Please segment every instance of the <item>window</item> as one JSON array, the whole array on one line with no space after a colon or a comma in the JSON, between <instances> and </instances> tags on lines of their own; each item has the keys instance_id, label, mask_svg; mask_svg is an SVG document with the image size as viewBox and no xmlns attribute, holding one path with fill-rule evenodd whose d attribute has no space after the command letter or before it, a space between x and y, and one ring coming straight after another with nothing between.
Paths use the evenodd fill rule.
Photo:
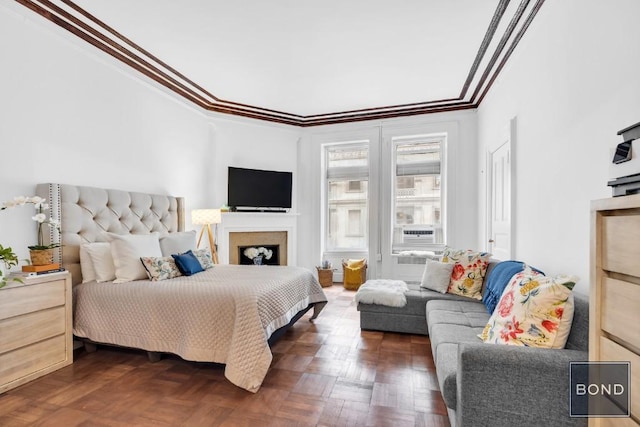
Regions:
<instances>
[{"instance_id":1,"label":"window","mask_svg":"<svg viewBox=\"0 0 640 427\"><path fill-rule=\"evenodd\" d=\"M404 189L412 191L415 187L415 178L413 177L399 176L401 177L397 177L397 188L400 189Z\"/></svg>"},{"instance_id":2,"label":"window","mask_svg":"<svg viewBox=\"0 0 640 427\"><path fill-rule=\"evenodd\" d=\"M441 166L444 136L417 135L392 138L393 155L394 165L393 224L392 252L412 249L431 248L444 243L442 217L443 208L441 182Z\"/></svg>"},{"instance_id":3,"label":"window","mask_svg":"<svg viewBox=\"0 0 640 427\"><path fill-rule=\"evenodd\" d=\"M368 243L368 190L369 160L368 141L358 141L354 142L326 145L324 149L325 155L326 189L327 211L325 229L325 250L366 250Z\"/></svg>"},{"instance_id":4,"label":"window","mask_svg":"<svg viewBox=\"0 0 640 427\"><path fill-rule=\"evenodd\" d=\"M361 181L349 181L348 184L348 191L353 192L358 192L362 191L362 188Z\"/></svg>"}]
</instances>

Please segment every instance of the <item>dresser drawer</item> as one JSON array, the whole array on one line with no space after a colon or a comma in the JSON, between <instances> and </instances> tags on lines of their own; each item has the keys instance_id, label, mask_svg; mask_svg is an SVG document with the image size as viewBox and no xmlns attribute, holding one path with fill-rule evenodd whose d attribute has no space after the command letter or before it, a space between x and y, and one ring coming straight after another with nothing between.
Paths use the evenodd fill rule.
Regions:
<instances>
[{"instance_id":1,"label":"dresser drawer","mask_svg":"<svg viewBox=\"0 0 640 427\"><path fill-rule=\"evenodd\" d=\"M640 285L605 277L602 284L601 291L601 329L609 333L630 344L640 350Z\"/></svg>"},{"instance_id":2,"label":"dresser drawer","mask_svg":"<svg viewBox=\"0 0 640 427\"><path fill-rule=\"evenodd\" d=\"M2 369L0 372L0 384L7 384L29 375L34 375L38 371L43 370L53 365L67 362L67 352L65 335L60 335L31 345L23 347L11 352L0 354L0 365Z\"/></svg>"},{"instance_id":3,"label":"dresser drawer","mask_svg":"<svg viewBox=\"0 0 640 427\"><path fill-rule=\"evenodd\" d=\"M12 317L4 320L0 320L0 330L3 332L0 335L0 355L9 351L58 335L65 333L66 315L66 308L61 306L53 308Z\"/></svg>"},{"instance_id":4,"label":"dresser drawer","mask_svg":"<svg viewBox=\"0 0 640 427\"><path fill-rule=\"evenodd\" d=\"M635 418L640 418L640 399L635 398L635 394L640 390L640 356L634 353L612 341L601 336L600 343L600 360L605 361L613 361L630 362L630 372L631 408L631 413Z\"/></svg>"},{"instance_id":5,"label":"dresser drawer","mask_svg":"<svg viewBox=\"0 0 640 427\"><path fill-rule=\"evenodd\" d=\"M629 418L599 418L600 426L603 427L640 427L640 424L636 423L633 419Z\"/></svg>"},{"instance_id":6,"label":"dresser drawer","mask_svg":"<svg viewBox=\"0 0 640 427\"><path fill-rule=\"evenodd\" d=\"M32 285L28 284L20 286L16 286L2 291L2 298L0 298L0 320L23 314L58 306L63 306L65 303L65 279Z\"/></svg>"},{"instance_id":7,"label":"dresser drawer","mask_svg":"<svg viewBox=\"0 0 640 427\"><path fill-rule=\"evenodd\" d=\"M605 270L633 276L640 277L640 240L640 214L628 215L602 216L602 268Z\"/></svg>"}]
</instances>

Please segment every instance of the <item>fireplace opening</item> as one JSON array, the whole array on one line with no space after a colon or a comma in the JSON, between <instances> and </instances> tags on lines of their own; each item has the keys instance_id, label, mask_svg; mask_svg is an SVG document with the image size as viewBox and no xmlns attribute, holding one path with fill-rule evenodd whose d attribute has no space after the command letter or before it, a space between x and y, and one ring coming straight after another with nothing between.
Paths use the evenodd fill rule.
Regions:
<instances>
[{"instance_id":1,"label":"fireplace opening","mask_svg":"<svg viewBox=\"0 0 640 427\"><path fill-rule=\"evenodd\" d=\"M238 259L240 265L280 265L280 245L252 245L248 246L238 246Z\"/></svg>"},{"instance_id":2,"label":"fireplace opening","mask_svg":"<svg viewBox=\"0 0 640 427\"><path fill-rule=\"evenodd\" d=\"M287 240L288 236L287 231L242 231L240 232L229 232L229 245L228 249L229 259L229 264L243 264L247 265L254 264L253 260L245 257L243 252L250 247L258 248L263 247L272 251L272 255L271 259L267 259L263 258L264 264L271 265L288 265L288 249Z\"/></svg>"}]
</instances>

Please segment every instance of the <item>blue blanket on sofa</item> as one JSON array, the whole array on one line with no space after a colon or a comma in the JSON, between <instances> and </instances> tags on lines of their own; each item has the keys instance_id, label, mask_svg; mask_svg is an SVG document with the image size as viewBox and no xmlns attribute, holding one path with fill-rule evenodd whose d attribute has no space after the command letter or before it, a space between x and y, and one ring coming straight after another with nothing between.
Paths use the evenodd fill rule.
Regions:
<instances>
[{"instance_id":1,"label":"blue blanket on sofa","mask_svg":"<svg viewBox=\"0 0 640 427\"><path fill-rule=\"evenodd\" d=\"M522 271L525 265L523 262L510 260L511 261L504 261L499 263L491 270L489 275L486 280L485 291L482 300L487 309L488 313L492 314L496 307L506 286L514 275ZM539 270L532 267L533 270L541 274L545 274Z\"/></svg>"}]
</instances>

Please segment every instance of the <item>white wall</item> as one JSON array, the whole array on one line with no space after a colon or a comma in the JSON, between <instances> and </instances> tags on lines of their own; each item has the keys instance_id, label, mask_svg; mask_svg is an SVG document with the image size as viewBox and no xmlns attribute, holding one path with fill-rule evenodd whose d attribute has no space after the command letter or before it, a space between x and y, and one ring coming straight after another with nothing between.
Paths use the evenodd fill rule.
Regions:
<instances>
[{"instance_id":1,"label":"white wall","mask_svg":"<svg viewBox=\"0 0 640 427\"><path fill-rule=\"evenodd\" d=\"M0 51L2 59L0 70L0 142L3 154L0 169L0 202L18 195L33 195L38 182L54 182L184 196L188 213L193 208L219 206L226 201L226 168L229 164L270 168L294 171L297 165L296 148L299 131L283 126L270 126L242 119L233 120L224 115L207 114L164 90L137 73L16 3L0 5ZM35 243L36 235L30 206L0 212L0 244L12 247L22 259L28 256L27 246ZM188 214L186 228L191 228Z\"/></svg>"},{"instance_id":2,"label":"white wall","mask_svg":"<svg viewBox=\"0 0 640 427\"><path fill-rule=\"evenodd\" d=\"M213 201L216 208L227 202L227 180L228 166L293 172L293 179L292 212L297 212L298 204L296 198L297 164L297 144L302 132L298 127L276 125L252 119L245 120L236 118L228 119L218 116L211 125L213 136L214 160L210 167L212 176L208 186L214 185Z\"/></svg>"},{"instance_id":3,"label":"white wall","mask_svg":"<svg viewBox=\"0 0 640 427\"><path fill-rule=\"evenodd\" d=\"M584 293L588 292L590 231L589 208L590 200L612 196L607 185L611 146L623 141L616 131L639 121L640 101L640 58L638 54L640 3L633 0L618 0L611 2L568 0L555 2L546 2L478 111L479 149L479 167L484 173L486 149L497 139L512 117L517 117L517 138L514 149L516 166L515 187L515 258L528 262L549 274L566 273L579 275L581 279L575 290ZM481 242L487 242L485 215L481 215L478 224ZM480 213L486 213L484 183L480 180Z\"/></svg>"}]
</instances>

